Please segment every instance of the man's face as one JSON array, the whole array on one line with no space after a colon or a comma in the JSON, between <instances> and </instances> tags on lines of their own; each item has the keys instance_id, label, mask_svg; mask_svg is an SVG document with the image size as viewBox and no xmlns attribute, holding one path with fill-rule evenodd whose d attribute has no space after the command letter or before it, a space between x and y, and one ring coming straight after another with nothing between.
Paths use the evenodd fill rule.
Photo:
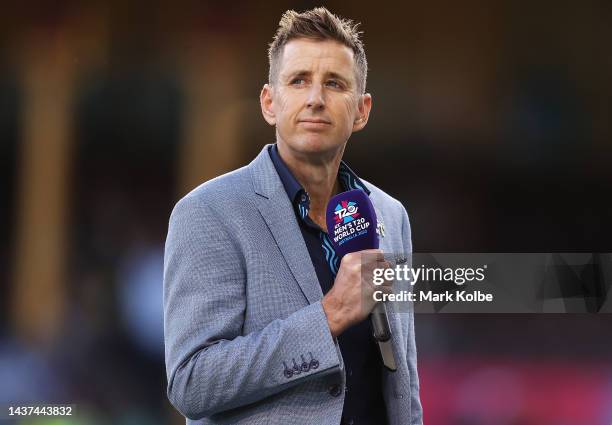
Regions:
<instances>
[{"instance_id":1,"label":"man's face","mask_svg":"<svg viewBox=\"0 0 612 425\"><path fill-rule=\"evenodd\" d=\"M371 106L371 98L369 94L361 95L357 86L353 51L339 42L328 40L323 41L300 38L289 41L284 47L277 77L272 86L265 84L261 94L261 104L264 117L269 124L276 126L277 139L296 154L334 153L342 149L352 132L360 130L366 124Z\"/></svg>"}]
</instances>

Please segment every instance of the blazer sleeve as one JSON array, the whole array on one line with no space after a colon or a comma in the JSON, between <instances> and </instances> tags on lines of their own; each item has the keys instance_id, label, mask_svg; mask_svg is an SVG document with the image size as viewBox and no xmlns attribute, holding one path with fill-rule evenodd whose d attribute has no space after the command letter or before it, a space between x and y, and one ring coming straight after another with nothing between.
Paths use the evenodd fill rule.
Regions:
<instances>
[{"instance_id":1,"label":"blazer sleeve","mask_svg":"<svg viewBox=\"0 0 612 425\"><path fill-rule=\"evenodd\" d=\"M417 368L417 354L415 338L414 315L413 309L409 315L409 329L407 337L407 355L408 369L410 374L411 414L410 423L414 425L422 425L423 421L423 416L419 390L419 380ZM412 258L412 248L411 229L408 214L402 205L402 212L403 216L402 223L402 239L405 245L405 254Z\"/></svg>"},{"instance_id":2,"label":"blazer sleeve","mask_svg":"<svg viewBox=\"0 0 612 425\"><path fill-rule=\"evenodd\" d=\"M318 377L339 370L340 358L320 302L308 305L282 320L274 320L261 330L243 335L243 327L246 304L246 271L242 252L224 217L192 195L178 202L171 214L164 258L164 328L168 398L175 408L186 417L195 420L257 401L314 377ZM311 358L309 352L318 363L317 367L289 376L283 362L292 367L291 359Z\"/></svg>"}]
</instances>

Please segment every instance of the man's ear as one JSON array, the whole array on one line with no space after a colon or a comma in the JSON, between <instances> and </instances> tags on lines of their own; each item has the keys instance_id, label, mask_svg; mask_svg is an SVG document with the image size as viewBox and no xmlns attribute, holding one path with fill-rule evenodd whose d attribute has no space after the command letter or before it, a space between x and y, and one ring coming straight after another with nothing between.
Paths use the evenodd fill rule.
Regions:
<instances>
[{"instance_id":1,"label":"man's ear","mask_svg":"<svg viewBox=\"0 0 612 425\"><path fill-rule=\"evenodd\" d=\"M260 94L260 104L263 116L267 123L273 127L276 123L276 118L274 112L272 108L273 100L273 90L270 84L264 84Z\"/></svg>"},{"instance_id":2,"label":"man's ear","mask_svg":"<svg viewBox=\"0 0 612 425\"><path fill-rule=\"evenodd\" d=\"M364 93L366 94L361 95L358 101L358 105L353 126L353 132L357 132L364 128L368 121L372 105L372 96L368 93Z\"/></svg>"}]
</instances>

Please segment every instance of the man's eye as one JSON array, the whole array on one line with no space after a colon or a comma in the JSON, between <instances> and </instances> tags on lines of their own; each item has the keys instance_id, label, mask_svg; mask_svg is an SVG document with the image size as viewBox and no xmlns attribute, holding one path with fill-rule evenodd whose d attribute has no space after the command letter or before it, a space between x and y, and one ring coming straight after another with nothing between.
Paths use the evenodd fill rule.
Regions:
<instances>
[{"instance_id":1,"label":"man's eye","mask_svg":"<svg viewBox=\"0 0 612 425\"><path fill-rule=\"evenodd\" d=\"M328 85L328 86L336 88L340 88L341 87L340 83L335 80L330 80L325 83Z\"/></svg>"},{"instance_id":2,"label":"man's eye","mask_svg":"<svg viewBox=\"0 0 612 425\"><path fill-rule=\"evenodd\" d=\"M291 80L290 84L293 85L301 85L305 83L305 80L302 78L296 78L292 80Z\"/></svg>"}]
</instances>

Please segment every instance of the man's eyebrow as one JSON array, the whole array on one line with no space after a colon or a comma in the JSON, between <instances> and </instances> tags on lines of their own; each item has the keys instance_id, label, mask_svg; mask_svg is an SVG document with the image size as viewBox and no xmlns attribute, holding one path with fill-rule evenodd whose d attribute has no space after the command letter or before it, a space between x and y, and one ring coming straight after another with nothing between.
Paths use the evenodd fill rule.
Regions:
<instances>
[{"instance_id":1,"label":"man's eyebrow","mask_svg":"<svg viewBox=\"0 0 612 425\"><path fill-rule=\"evenodd\" d=\"M291 78L304 77L311 75L311 72L306 70L296 70L286 74L285 78L287 79Z\"/></svg>"}]
</instances>

